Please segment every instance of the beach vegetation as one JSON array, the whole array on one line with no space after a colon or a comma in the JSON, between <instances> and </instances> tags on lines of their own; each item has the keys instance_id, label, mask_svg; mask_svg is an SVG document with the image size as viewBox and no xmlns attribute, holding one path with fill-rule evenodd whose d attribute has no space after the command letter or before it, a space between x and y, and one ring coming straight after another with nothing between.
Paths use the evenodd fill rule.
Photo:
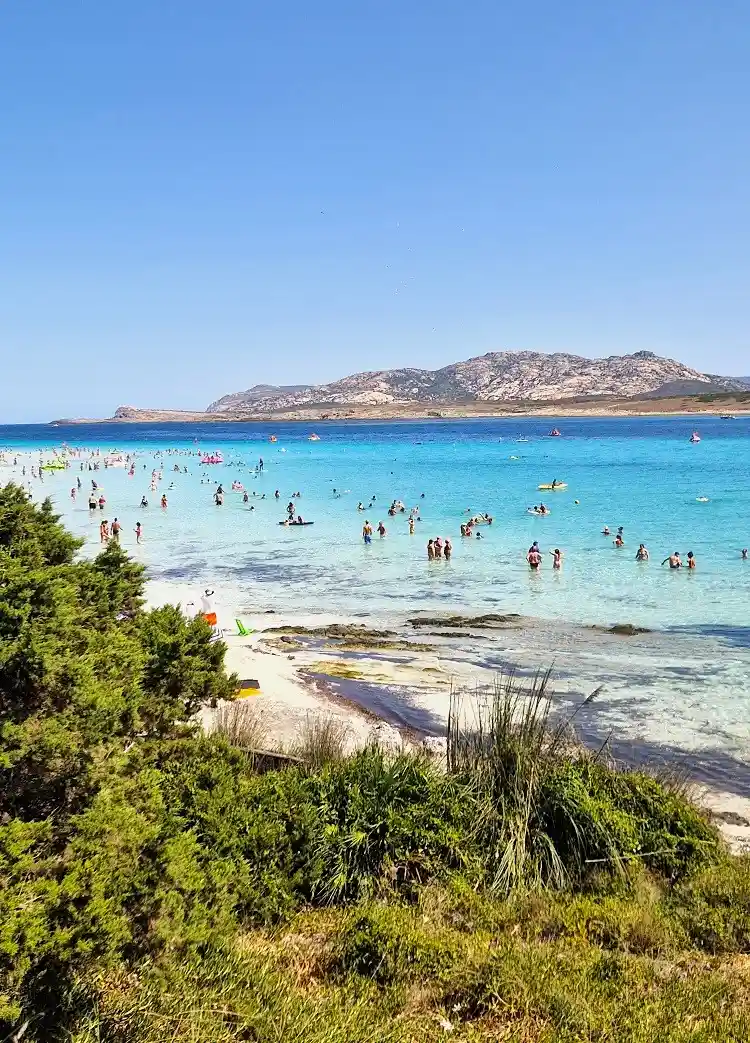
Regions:
<instances>
[{"instance_id":1,"label":"beach vegetation","mask_svg":"<svg viewBox=\"0 0 750 1043\"><path fill-rule=\"evenodd\" d=\"M224 737L229 744L251 753L264 749L269 741L268 731L261 708L251 699L239 699L232 702L227 702L218 706L214 719L213 728L216 734Z\"/></svg>"},{"instance_id":2,"label":"beach vegetation","mask_svg":"<svg viewBox=\"0 0 750 1043\"><path fill-rule=\"evenodd\" d=\"M319 768L342 761L351 739L351 730L345 720L332 714L308 714L298 726L296 739L291 751L311 768Z\"/></svg>"},{"instance_id":3,"label":"beach vegetation","mask_svg":"<svg viewBox=\"0 0 750 1043\"><path fill-rule=\"evenodd\" d=\"M716 831L679 785L609 764L604 751L583 751L572 734L573 721L551 716L547 679L502 678L474 718L459 695L453 699L445 762L416 751L389 753L375 746L353 751L338 719L307 722L295 756L268 760L248 755L266 741L259 710L231 701L238 683L224 671L224 648L202 619L187 621L176 608L145 609L142 570L114 546L92 561L78 557L79 543L62 528L50 505L33 506L20 488L0 489L0 1038L19 1043L222 1043L243 1039L333 1043L519 1039L535 1043L743 1040L749 1037L750 984L743 961L750 952L750 872L747 859L730 857ZM195 718L200 707L220 703L217 730L203 735Z\"/></svg>"}]
</instances>

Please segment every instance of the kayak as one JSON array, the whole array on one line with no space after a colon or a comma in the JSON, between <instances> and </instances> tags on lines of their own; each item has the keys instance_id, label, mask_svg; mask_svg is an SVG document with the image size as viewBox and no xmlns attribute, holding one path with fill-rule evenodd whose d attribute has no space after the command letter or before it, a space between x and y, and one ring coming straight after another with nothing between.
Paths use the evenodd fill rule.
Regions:
<instances>
[{"instance_id":1,"label":"kayak","mask_svg":"<svg viewBox=\"0 0 750 1043\"><path fill-rule=\"evenodd\" d=\"M567 488L567 483L557 483L554 485L551 483L546 483L538 485L538 490L543 491L555 491L562 490Z\"/></svg>"},{"instance_id":2,"label":"kayak","mask_svg":"<svg viewBox=\"0 0 750 1043\"><path fill-rule=\"evenodd\" d=\"M291 522L280 521L278 524L285 527L296 527L313 525L315 523L313 521Z\"/></svg>"}]
</instances>

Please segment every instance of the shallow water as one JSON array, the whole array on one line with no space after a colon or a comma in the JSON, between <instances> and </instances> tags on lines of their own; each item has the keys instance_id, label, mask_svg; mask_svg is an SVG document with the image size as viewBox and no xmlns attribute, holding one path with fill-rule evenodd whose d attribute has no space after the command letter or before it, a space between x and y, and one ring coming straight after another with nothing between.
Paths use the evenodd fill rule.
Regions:
<instances>
[{"instance_id":1,"label":"shallow water","mask_svg":"<svg viewBox=\"0 0 750 1043\"><path fill-rule=\"evenodd\" d=\"M544 622L540 630L524 629L514 650L497 658L545 667L553 660L563 690L603 680L609 693L599 717L636 740L668 742L684 749L720 747L744 758L750 733L746 704L750 689L750 561L742 562L739 550L750 543L750 418L567 418L558 422L563 437L546 437L553 421L541 419L316 424L320 442L307 441L313 425L287 424L136 425L0 428L0 445L34 451L63 442L136 453L137 473L130 479L124 470L46 472L42 490L52 496L68 524L97 548L99 513L90 519L84 494L92 476L105 488L108 519L118 516L124 527L123 544L149 566L151 577L225 589L246 612L268 609L365 616L381 623L402 621L416 610L519 612ZM593 634L587 626L629 622L660 631L641 640ZM481 528L483 539L462 539L458 531L468 509L492 513L494 523ZM455 549L451 562L426 560L427 538L450 536ZM659 564L673 550L695 552L698 569L673 573ZM314 526L298 529L279 527L290 494L303 493L295 507ZM221 449L227 464L202 467L195 456L154 456L171 448L193 452ZM406 515L387 516L393 498L421 507L422 520L410 538ZM387 536L365 547L360 534L364 518L386 524ZM523 556L535 538L546 556L540 574L531 574ZM618 551L600 532L624 526L626 547ZM157 494L148 491L151 470L162 460L164 477ZM554 573L547 552L558 546L566 553L562 572ZM548 518L528 515L525 508L542 500L552 509ZM564 492L538 492L537 485L556 479L569 485ZM236 478L254 495L249 505L229 489ZM220 480L228 494L222 509L213 505L213 491ZM652 552L649 564L633 561L639 541ZM71 504L69 489L79 475L85 484L76 504ZM133 528L138 519L144 526L144 544L136 549ZM17 476L11 467L1 467L0 482ZM169 496L167 512L157 506L162 490ZM695 426L703 438L696 446L688 441ZM252 471L261 455L266 467L261 475ZM152 506L137 508L144 492ZM191 473L172 473L175 462Z\"/></svg>"}]
</instances>

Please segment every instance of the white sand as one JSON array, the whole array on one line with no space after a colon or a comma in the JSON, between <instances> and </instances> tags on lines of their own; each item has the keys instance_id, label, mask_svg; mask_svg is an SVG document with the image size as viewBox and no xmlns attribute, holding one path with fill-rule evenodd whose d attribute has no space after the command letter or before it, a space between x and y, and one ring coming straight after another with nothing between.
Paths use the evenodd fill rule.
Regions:
<instances>
[{"instance_id":1,"label":"white sand","mask_svg":"<svg viewBox=\"0 0 750 1043\"><path fill-rule=\"evenodd\" d=\"M294 652L285 653L261 647L259 633L244 638L237 635L234 612L218 598L213 598L223 639L227 646L226 669L241 678L258 680L261 694L249 697L257 706L273 747L289 749L293 745L307 716L313 714L335 718L348 729L350 748L365 745L376 737L392 744L401 742L394 729L384 728L370 716L336 700L322 686L299 672L305 665ZM146 589L148 607L178 603L183 609L191 600L198 606L201 592L190 585L150 582ZM280 616L243 616L242 620L247 629L254 629L269 625L278 626L291 624L291 620ZM208 709L203 716L204 727L210 729L214 713Z\"/></svg>"}]
</instances>

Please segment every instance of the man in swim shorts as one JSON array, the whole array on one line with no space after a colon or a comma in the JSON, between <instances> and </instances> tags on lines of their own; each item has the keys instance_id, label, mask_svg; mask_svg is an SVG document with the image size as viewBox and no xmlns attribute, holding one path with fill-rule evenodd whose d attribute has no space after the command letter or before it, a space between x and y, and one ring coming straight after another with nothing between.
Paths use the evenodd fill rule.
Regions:
<instances>
[{"instance_id":1,"label":"man in swim shorts","mask_svg":"<svg viewBox=\"0 0 750 1043\"><path fill-rule=\"evenodd\" d=\"M366 520L362 531L363 539L365 544L367 545L371 544L372 540L372 534L373 530L368 520Z\"/></svg>"},{"instance_id":2,"label":"man in swim shorts","mask_svg":"<svg viewBox=\"0 0 750 1043\"><path fill-rule=\"evenodd\" d=\"M532 546L527 554L527 560L531 569L535 571L539 569L541 564L541 555L536 544Z\"/></svg>"}]
</instances>

